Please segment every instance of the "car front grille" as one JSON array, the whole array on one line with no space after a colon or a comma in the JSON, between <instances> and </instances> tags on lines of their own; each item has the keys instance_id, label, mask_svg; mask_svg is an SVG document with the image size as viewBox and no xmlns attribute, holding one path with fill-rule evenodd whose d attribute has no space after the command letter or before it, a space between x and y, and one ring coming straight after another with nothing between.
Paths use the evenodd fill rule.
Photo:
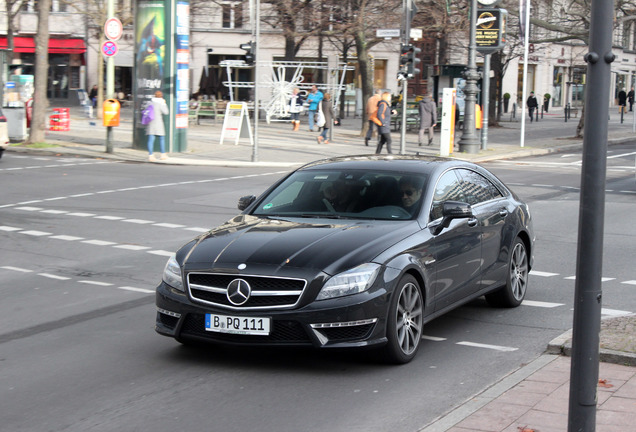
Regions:
<instances>
[{"instance_id":1,"label":"car front grille","mask_svg":"<svg viewBox=\"0 0 636 432\"><path fill-rule=\"evenodd\" d=\"M188 314L181 328L181 336L192 336L203 337L207 339L233 343L258 344L297 344L301 345L310 344L310 340L302 325L295 321L285 320L273 320L272 327L270 335L265 336L249 335L240 335L211 332L205 330L205 314Z\"/></svg>"},{"instance_id":2,"label":"car front grille","mask_svg":"<svg viewBox=\"0 0 636 432\"><path fill-rule=\"evenodd\" d=\"M231 309L248 309L252 310L265 309L277 309L294 307L298 302L306 285L306 281L302 279L271 277L248 275L234 275L193 272L187 275L188 290L193 301ZM248 300L240 305L233 304L229 299L227 293L229 284L236 279L244 280L249 285L251 290Z\"/></svg>"}]
</instances>

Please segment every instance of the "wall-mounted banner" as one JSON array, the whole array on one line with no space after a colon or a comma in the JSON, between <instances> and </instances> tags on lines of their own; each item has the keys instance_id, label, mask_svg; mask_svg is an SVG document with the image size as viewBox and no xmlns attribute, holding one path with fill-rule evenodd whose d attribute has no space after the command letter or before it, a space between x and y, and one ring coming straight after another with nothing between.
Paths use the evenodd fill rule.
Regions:
<instances>
[{"instance_id":1,"label":"wall-mounted banner","mask_svg":"<svg viewBox=\"0 0 636 432\"><path fill-rule=\"evenodd\" d=\"M176 103L175 126L178 129L188 127L189 93L189 5L187 1L178 1L176 5L176 33L175 37L176 41L176 76L175 80L176 90Z\"/></svg>"},{"instance_id":2,"label":"wall-mounted banner","mask_svg":"<svg viewBox=\"0 0 636 432\"><path fill-rule=\"evenodd\" d=\"M494 9L478 9L476 33L475 38L477 49L481 54L487 54L495 52L503 48L506 44L506 24L508 12L504 9Z\"/></svg>"}]
</instances>

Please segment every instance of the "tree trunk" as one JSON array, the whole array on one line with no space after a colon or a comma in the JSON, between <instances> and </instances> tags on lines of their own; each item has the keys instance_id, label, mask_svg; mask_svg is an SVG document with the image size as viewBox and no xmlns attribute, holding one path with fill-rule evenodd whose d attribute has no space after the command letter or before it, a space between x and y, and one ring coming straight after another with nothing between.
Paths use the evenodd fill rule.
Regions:
<instances>
[{"instance_id":1,"label":"tree trunk","mask_svg":"<svg viewBox=\"0 0 636 432\"><path fill-rule=\"evenodd\" d=\"M49 62L48 61L49 27L49 16L51 5L51 0L39 0L37 4L38 12L38 18L37 33L35 37L35 68L33 106L33 113L29 136L26 143L35 143L44 142L46 126L46 110L48 106L47 91Z\"/></svg>"},{"instance_id":2,"label":"tree trunk","mask_svg":"<svg viewBox=\"0 0 636 432\"><path fill-rule=\"evenodd\" d=\"M361 78L362 98L363 109L361 119L362 123L360 136L365 136L368 126L368 121L364 105L373 92L373 80L368 54L366 38L363 31L358 31L355 35L355 41L358 58L358 65Z\"/></svg>"}]
</instances>

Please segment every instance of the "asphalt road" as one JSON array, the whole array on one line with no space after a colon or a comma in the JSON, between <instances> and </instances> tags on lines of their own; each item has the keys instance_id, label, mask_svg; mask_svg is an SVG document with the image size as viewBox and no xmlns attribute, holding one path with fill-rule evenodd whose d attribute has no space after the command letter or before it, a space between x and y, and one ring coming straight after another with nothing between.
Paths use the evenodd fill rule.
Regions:
<instances>
[{"instance_id":1,"label":"asphalt road","mask_svg":"<svg viewBox=\"0 0 636 432\"><path fill-rule=\"evenodd\" d=\"M422 348L413 363L398 367L384 366L366 353L204 347L188 348L154 333L154 287L158 282L168 255L193 236L236 215L237 197L260 192L285 173L274 169L242 169L170 166L109 162L90 159L11 155L0 160L0 180L3 191L0 203L0 415L3 431L173 431L415 431L542 353L550 340L571 327L577 238L581 154L573 153L491 163L487 165L531 205L537 237L536 259L526 303L513 310L492 309L480 299L427 325ZM636 248L633 215L636 192L633 145L610 147L605 216L603 315L636 312L636 270L633 265Z\"/></svg>"}]
</instances>

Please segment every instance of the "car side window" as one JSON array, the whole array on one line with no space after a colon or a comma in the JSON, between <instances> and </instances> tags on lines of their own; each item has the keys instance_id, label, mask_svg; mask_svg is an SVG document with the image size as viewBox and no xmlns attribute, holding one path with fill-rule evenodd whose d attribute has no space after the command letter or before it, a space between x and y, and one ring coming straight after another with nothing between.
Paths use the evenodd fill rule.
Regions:
<instances>
[{"instance_id":1,"label":"car side window","mask_svg":"<svg viewBox=\"0 0 636 432\"><path fill-rule=\"evenodd\" d=\"M462 190L461 184L456 172L458 170L449 170L440 177L436 185L430 213L430 220L434 220L442 217L442 213L443 203L447 201L455 201L466 202L466 198Z\"/></svg>"},{"instance_id":2,"label":"car side window","mask_svg":"<svg viewBox=\"0 0 636 432\"><path fill-rule=\"evenodd\" d=\"M474 205L484 202L500 198L503 197L501 193L495 186L495 185L482 175L474 171L465 169L460 169L458 173L462 180L462 187L468 203Z\"/></svg>"}]
</instances>

